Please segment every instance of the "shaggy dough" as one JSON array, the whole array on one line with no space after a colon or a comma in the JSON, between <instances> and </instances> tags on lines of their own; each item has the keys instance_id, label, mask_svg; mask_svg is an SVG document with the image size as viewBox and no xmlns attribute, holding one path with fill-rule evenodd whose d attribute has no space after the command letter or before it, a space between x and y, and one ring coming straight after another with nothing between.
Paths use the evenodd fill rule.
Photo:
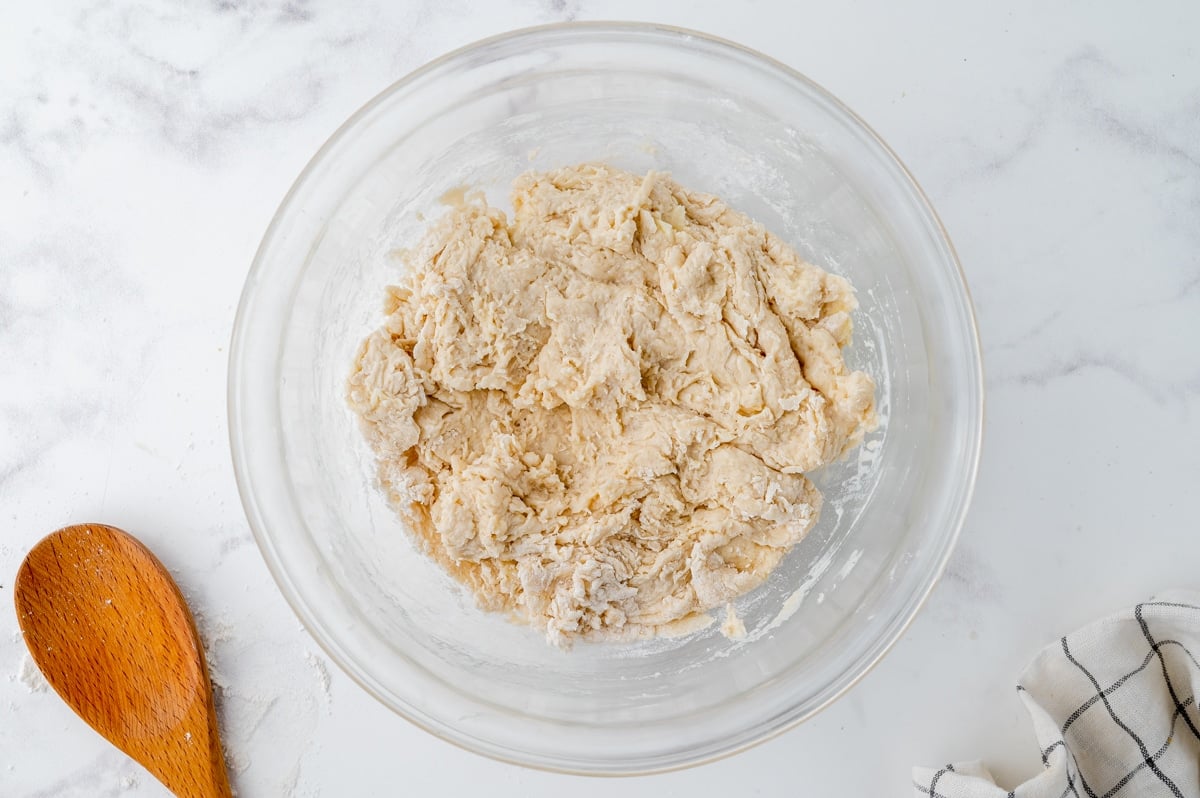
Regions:
<instances>
[{"instance_id":1,"label":"shaggy dough","mask_svg":"<svg viewBox=\"0 0 1200 798\"><path fill-rule=\"evenodd\" d=\"M521 176L514 182L512 221L477 197L449 211L409 255L409 277L388 291L386 324L364 341L349 381L349 403L361 419L391 501L415 531L424 549L473 592L482 608L507 612L545 631L551 641L635 638L679 628L762 582L818 518L821 496L804 474L841 456L874 424L873 382L864 372L847 372L841 351L851 338L852 289L846 281L805 262L787 245L713 196L687 191L659 172L641 176L592 164Z\"/></svg>"}]
</instances>

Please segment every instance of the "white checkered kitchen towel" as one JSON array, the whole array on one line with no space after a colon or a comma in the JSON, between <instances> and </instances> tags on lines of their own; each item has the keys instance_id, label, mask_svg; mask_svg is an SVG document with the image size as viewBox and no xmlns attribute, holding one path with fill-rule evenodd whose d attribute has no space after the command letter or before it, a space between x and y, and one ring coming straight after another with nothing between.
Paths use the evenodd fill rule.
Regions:
<instances>
[{"instance_id":1,"label":"white checkered kitchen towel","mask_svg":"<svg viewBox=\"0 0 1200 798\"><path fill-rule=\"evenodd\" d=\"M1200 797L1200 718L1195 691L1200 687L1200 594L1175 591L1088 626L1045 648L1025 671L1017 688L1033 720L1045 771L1010 792L998 787L983 766L976 762L914 769L915 795L942 798L1125 798L1148 796Z\"/></svg>"}]
</instances>

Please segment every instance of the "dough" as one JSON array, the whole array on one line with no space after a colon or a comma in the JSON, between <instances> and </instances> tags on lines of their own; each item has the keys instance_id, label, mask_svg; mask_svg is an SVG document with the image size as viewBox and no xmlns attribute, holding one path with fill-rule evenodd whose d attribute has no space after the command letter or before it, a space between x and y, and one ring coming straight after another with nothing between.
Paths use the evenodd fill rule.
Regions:
<instances>
[{"instance_id":1,"label":"dough","mask_svg":"<svg viewBox=\"0 0 1200 798\"><path fill-rule=\"evenodd\" d=\"M477 196L446 213L408 256L408 277L387 291L386 324L364 341L349 380L348 398L378 459L379 479L427 552L473 592L482 608L506 612L543 630L552 642L631 639L677 629L760 584L817 520L822 497L804 474L839 457L874 425L873 382L865 373L847 371L841 351L849 342L855 298L848 282L805 262L784 243L713 196L686 190L659 172L638 176L598 164L522 175L514 182L512 220Z\"/></svg>"}]
</instances>

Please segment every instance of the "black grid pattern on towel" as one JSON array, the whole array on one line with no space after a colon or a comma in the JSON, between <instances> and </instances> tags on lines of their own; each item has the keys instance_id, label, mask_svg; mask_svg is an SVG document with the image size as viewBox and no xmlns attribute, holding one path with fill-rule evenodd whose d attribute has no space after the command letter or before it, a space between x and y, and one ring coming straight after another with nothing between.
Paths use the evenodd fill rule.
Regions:
<instances>
[{"instance_id":1,"label":"black grid pattern on towel","mask_svg":"<svg viewBox=\"0 0 1200 798\"><path fill-rule=\"evenodd\" d=\"M1106 686L1102 686L1087 665L1078 659L1067 636L1060 639L1062 656L1091 683L1095 692L1066 717L1060 729L1060 739L1052 743L1041 752L1043 766L1049 767L1052 754L1066 756L1067 785L1059 798L1134 798L1134 793L1122 792L1139 774L1148 769L1160 783L1160 794L1186 798L1196 793L1183 791L1159 764L1180 731L1180 719L1189 734L1200 740L1200 729L1188 710L1196 706L1196 695L1180 698L1178 687L1173 681L1163 650L1176 647L1183 651L1200 672L1200 663L1186 645L1175 639L1156 639L1144 610L1151 608L1182 610L1197 614L1196 622L1200 626L1200 607L1191 604L1163 601L1147 601L1134 607L1134 616L1146 641L1147 651L1140 664ZM1097 704L1101 704L1113 723L1139 752L1140 762L1101 791L1087 781L1067 738L1068 731L1084 713ZM1119 713L1110 698L1131 680L1147 670L1159 672L1174 707L1173 716L1160 745L1151 751L1143 737L1147 730L1138 730ZM938 784L949 774L956 773L953 765L947 765L933 773L926 783L913 781L917 793L932 798L959 798L956 790ZM1007 798L1022 798L1021 787L1007 793ZM1143 786L1137 786L1138 795L1145 795ZM1027 691L1022 685L1017 685L1017 691Z\"/></svg>"}]
</instances>

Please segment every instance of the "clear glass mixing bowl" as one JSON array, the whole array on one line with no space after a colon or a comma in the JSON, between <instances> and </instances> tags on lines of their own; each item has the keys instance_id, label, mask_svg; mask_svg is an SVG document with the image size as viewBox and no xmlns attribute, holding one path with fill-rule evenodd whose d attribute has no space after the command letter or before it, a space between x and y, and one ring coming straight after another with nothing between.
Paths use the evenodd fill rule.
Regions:
<instances>
[{"instance_id":1,"label":"clear glass mixing bowl","mask_svg":"<svg viewBox=\"0 0 1200 798\"><path fill-rule=\"evenodd\" d=\"M821 88L780 63L733 44L684 30L632 24L572 24L519 31L480 42L439 59L393 85L345 122L305 168L272 221L251 269L238 313L231 350L229 408L234 465L246 512L269 568L301 620L334 661L374 696L421 727L468 749L523 765L596 774L648 772L690 765L739 750L808 718L849 688L903 632L944 567L967 510L979 458L982 417L981 359L969 296L951 246L927 200L898 160L861 120ZM401 269L393 250L415 242L444 193L466 184L506 207L509 180L526 170L600 159L630 170L666 169L684 186L716 194L792 243L809 260L851 279L861 298L850 362L876 376L882 425L859 450L814 476L828 500L819 523L763 586L735 603L750 634L731 642L713 625L690 636L620 645L582 644L567 652L550 648L538 633L476 609L471 599L416 549L374 482L374 462L344 401L344 383L359 341L382 320L383 289Z\"/></svg>"}]
</instances>

